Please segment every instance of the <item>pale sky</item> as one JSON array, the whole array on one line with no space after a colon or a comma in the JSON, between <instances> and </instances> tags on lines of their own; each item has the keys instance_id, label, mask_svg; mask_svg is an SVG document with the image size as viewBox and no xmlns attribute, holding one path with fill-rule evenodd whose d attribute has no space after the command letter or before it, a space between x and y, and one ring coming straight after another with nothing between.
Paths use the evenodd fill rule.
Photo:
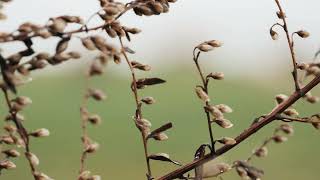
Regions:
<instances>
[{"instance_id":1,"label":"pale sky","mask_svg":"<svg viewBox=\"0 0 320 180\"><path fill-rule=\"evenodd\" d=\"M135 16L131 13L124 16L121 21L124 25L138 27L144 31L134 38L130 46L138 52L134 58L144 62L148 62L154 65L162 65L171 66L191 63L192 48L202 41L213 39L221 40L224 44L222 48L203 56L204 61L212 62L212 65L217 65L226 71L237 72L239 71L249 73L254 70L262 73L266 70L271 70L280 69L286 66L291 62L284 34L279 30L281 40L277 41L272 41L269 35L269 29L272 24L278 21L275 14L277 10L274 0L177 0L179 1L171 6L169 13L158 16L146 17L141 17ZM99 9L98 0L93 0L12 0L14 1L5 7L5 11L9 18L5 21L1 22L0 31L12 31L20 24L27 21L44 24L49 17L64 15L79 15L85 19L87 18ZM296 42L298 59L312 59L313 54L320 48L320 17L319 13L320 1L316 0L281 0L287 15L290 31L296 31L302 29L308 30L311 34L309 39L302 40L297 38ZM38 48L42 50L53 50L52 44L45 40ZM16 44L12 45L1 45L1 48L10 52L16 49ZM79 43L74 42L73 46L80 47ZM99 22L92 21L91 26ZM275 68L276 64L280 66Z\"/></svg>"}]
</instances>

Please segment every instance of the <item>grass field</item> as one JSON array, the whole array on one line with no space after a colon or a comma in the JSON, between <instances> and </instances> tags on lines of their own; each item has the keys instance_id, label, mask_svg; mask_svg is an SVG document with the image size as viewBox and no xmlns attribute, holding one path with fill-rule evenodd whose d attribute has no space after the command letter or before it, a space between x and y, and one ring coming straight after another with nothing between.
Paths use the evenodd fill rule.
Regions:
<instances>
[{"instance_id":1,"label":"grass field","mask_svg":"<svg viewBox=\"0 0 320 180\"><path fill-rule=\"evenodd\" d=\"M33 99L33 104L25 110L26 119L25 124L28 129L33 129L45 127L50 130L51 136L41 139L32 139L31 146L32 151L36 153L40 159L39 169L57 180L67 180L76 179L79 163L81 145L80 140L80 128L79 105L83 91L84 81L82 75L78 72L65 75L49 76L44 78L36 76L33 83L23 87L19 94L29 96ZM100 103L90 102L90 111L99 113L103 118L103 123L95 128L89 127L90 136L101 144L100 150L95 155L89 157L88 166L93 173L101 175L103 179L136 180L145 179L145 165L140 135L131 119L134 111L134 104L129 87L129 79L117 77L110 71L105 77L95 79L91 82L92 86L104 89L108 95L107 101ZM169 140L165 142L150 142L150 152L167 152L174 159L186 163L192 160L195 149L202 143L208 142L206 123L205 117L202 111L201 104L194 92L194 87L198 81L196 74L188 70L158 75L169 81L165 85L150 87L141 91L143 95L156 97L157 103L144 109L145 117L152 122L153 127L157 127L169 121L173 122L174 128L168 132ZM271 110L275 104L273 97L280 93L289 93L291 87L285 86L291 81L280 79L272 79L264 83L243 78L228 78L224 81L215 83L211 87L211 96L214 103L226 103L234 109L234 113L228 115L228 119L232 120L235 124L234 128L225 130L214 126L214 133L216 137L236 135L249 125L254 118ZM256 159L252 162L258 167L264 169L266 174L264 179L270 180L279 179L298 180L302 179L313 180L319 179L319 154L320 150L319 133L313 128L307 125L295 124L295 134L288 142L279 145L271 144L269 151L269 156L263 159ZM264 138L271 134L276 123L269 126L220 159L225 162L231 163L235 160L244 159L250 154L252 150L260 144ZM0 177L1 180L32 180L25 158L21 157L16 160L17 169L4 172ZM311 105L301 101L296 106L303 116L319 112L319 105ZM152 162L154 173L157 177L175 168L176 166L160 162ZM239 179L234 171L225 175L223 179ZM2 97L0 111L2 118L6 113L6 108ZM269 86L272 82L274 86Z\"/></svg>"}]
</instances>

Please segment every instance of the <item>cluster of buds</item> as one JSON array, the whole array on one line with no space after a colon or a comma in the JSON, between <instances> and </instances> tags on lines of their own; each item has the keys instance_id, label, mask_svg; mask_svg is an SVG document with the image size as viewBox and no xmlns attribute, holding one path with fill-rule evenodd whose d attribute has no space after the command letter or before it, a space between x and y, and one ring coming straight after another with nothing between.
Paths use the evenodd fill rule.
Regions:
<instances>
[{"instance_id":1,"label":"cluster of buds","mask_svg":"<svg viewBox=\"0 0 320 180\"><path fill-rule=\"evenodd\" d=\"M177 1L178 0L146 0L148 1L140 0L136 0L138 1L134 2L134 7L133 9L136 15L141 16L145 15L146 16L159 15L162 13L166 13L169 11L170 3L173 3Z\"/></svg>"}]
</instances>

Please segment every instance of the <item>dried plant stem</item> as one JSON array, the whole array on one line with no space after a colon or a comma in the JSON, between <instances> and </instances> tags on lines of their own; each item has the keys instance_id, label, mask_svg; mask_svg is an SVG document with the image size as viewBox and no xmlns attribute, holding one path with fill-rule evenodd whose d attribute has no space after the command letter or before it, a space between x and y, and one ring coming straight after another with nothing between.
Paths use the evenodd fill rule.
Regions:
<instances>
[{"instance_id":1,"label":"dried plant stem","mask_svg":"<svg viewBox=\"0 0 320 180\"><path fill-rule=\"evenodd\" d=\"M140 102L139 104L139 98L137 84L137 79L135 73L135 71L131 63L125 50L125 46L124 45L121 37L119 37L119 39L121 46L121 52L125 58L131 72L132 80L132 84L131 89L134 95L134 97L136 105L136 109L135 118L136 120L140 120L142 119L141 104ZM147 138L145 133L141 132L142 139L144 148L144 153L146 161L147 167L147 177L148 179L152 179L152 174L151 169L150 162L148 158L149 154L148 153L148 143Z\"/></svg>"},{"instance_id":2,"label":"dried plant stem","mask_svg":"<svg viewBox=\"0 0 320 180\"><path fill-rule=\"evenodd\" d=\"M87 113L86 108L88 103L89 95L88 97L89 83L89 75L86 75L85 82L85 91L83 97L82 104L80 108L81 122L82 135L81 140L82 141L83 149L80 160L80 167L79 174L81 174L84 170L85 166L85 162L87 155L86 148L88 144L88 140L87 125Z\"/></svg>"},{"instance_id":3,"label":"dried plant stem","mask_svg":"<svg viewBox=\"0 0 320 180\"><path fill-rule=\"evenodd\" d=\"M194 61L200 76L201 77L203 89L207 95L209 93L208 90L208 79L207 81L203 73L198 61L200 54L200 52L199 51L196 55L196 47L193 52L193 59ZM213 133L212 129L210 116L209 112L205 110L206 115L207 119L208 126L210 139L211 144L211 148L212 152L215 152L215 141L213 137ZM206 106L209 106L209 102L206 102Z\"/></svg>"},{"instance_id":4,"label":"dried plant stem","mask_svg":"<svg viewBox=\"0 0 320 180\"><path fill-rule=\"evenodd\" d=\"M235 147L242 142L253 135L255 133L268 124L276 120L277 116L280 114L295 103L295 102L301 98L308 92L320 83L320 75L318 75L310 82L298 92L296 91L286 100L282 103L276 108L268 115L256 123L252 124L249 128L245 130L239 135L235 138L236 142L236 144L232 145L226 145L218 149L215 154L209 154L201 158L183 166L182 167L171 172L163 176L158 178L158 180L170 180L175 178L180 177L185 173L211 160L215 159Z\"/></svg>"},{"instance_id":5,"label":"dried plant stem","mask_svg":"<svg viewBox=\"0 0 320 180\"><path fill-rule=\"evenodd\" d=\"M279 1L280 0L275 0L276 3L279 9L280 14L282 15L281 18L283 22L283 26L282 24L281 26L285 32L287 40L289 47L292 60L293 66L293 68L292 75L294 79L295 87L296 91L299 91L301 88L299 82L298 76L297 63L295 54L294 47L293 39L290 37L288 28L286 19L285 14L283 10Z\"/></svg>"},{"instance_id":6,"label":"dried plant stem","mask_svg":"<svg viewBox=\"0 0 320 180\"><path fill-rule=\"evenodd\" d=\"M27 157L27 154L31 153L30 150L29 140L29 136L28 132L21 122L17 117L17 113L13 108L11 104L11 101L8 92L6 88L1 88L4 94L5 100L10 114L15 125L17 129L17 131L23 141L23 142L25 146L25 154ZM36 171L35 165L31 162L31 159L26 157L27 161L28 160L31 171L32 174L35 180L37 180Z\"/></svg>"}]
</instances>

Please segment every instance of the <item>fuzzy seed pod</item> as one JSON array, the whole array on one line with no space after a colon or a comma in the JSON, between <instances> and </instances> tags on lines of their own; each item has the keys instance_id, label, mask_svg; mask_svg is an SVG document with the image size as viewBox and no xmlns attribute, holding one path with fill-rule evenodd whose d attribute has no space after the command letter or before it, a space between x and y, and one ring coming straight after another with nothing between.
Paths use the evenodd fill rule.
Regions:
<instances>
[{"instance_id":1,"label":"fuzzy seed pod","mask_svg":"<svg viewBox=\"0 0 320 180\"><path fill-rule=\"evenodd\" d=\"M89 122L94 125L100 124L102 121L101 117L99 115L95 114L90 116L89 115L88 120Z\"/></svg>"},{"instance_id":2,"label":"fuzzy seed pod","mask_svg":"<svg viewBox=\"0 0 320 180\"><path fill-rule=\"evenodd\" d=\"M292 117L299 116L299 114L297 110L290 108L292 109L286 109L283 113L288 116Z\"/></svg>"},{"instance_id":3,"label":"fuzzy seed pod","mask_svg":"<svg viewBox=\"0 0 320 180\"><path fill-rule=\"evenodd\" d=\"M284 12L277 11L279 12L276 13L278 18L281 19L287 18L286 17L286 16Z\"/></svg>"},{"instance_id":4,"label":"fuzzy seed pod","mask_svg":"<svg viewBox=\"0 0 320 180\"><path fill-rule=\"evenodd\" d=\"M30 133L31 136L36 137L46 137L50 135L50 133L48 129L42 128L40 129L39 129L35 131Z\"/></svg>"},{"instance_id":5,"label":"fuzzy seed pod","mask_svg":"<svg viewBox=\"0 0 320 180\"><path fill-rule=\"evenodd\" d=\"M281 124L280 129L285 133L289 135L292 135L294 132L294 130L292 126L287 123L283 124Z\"/></svg>"},{"instance_id":6,"label":"fuzzy seed pod","mask_svg":"<svg viewBox=\"0 0 320 180\"><path fill-rule=\"evenodd\" d=\"M229 120L225 119L218 119L211 121L214 122L220 126L220 127L228 129L229 128L233 127L233 125Z\"/></svg>"},{"instance_id":7,"label":"fuzzy seed pod","mask_svg":"<svg viewBox=\"0 0 320 180\"><path fill-rule=\"evenodd\" d=\"M261 147L263 148L260 148L256 150L255 150L254 154L258 157L266 157L268 153L268 149L265 147Z\"/></svg>"},{"instance_id":8,"label":"fuzzy seed pod","mask_svg":"<svg viewBox=\"0 0 320 180\"><path fill-rule=\"evenodd\" d=\"M232 138L228 137L224 137L221 139L217 140L219 143L227 145L232 145L236 144L236 141Z\"/></svg>"},{"instance_id":9,"label":"fuzzy seed pod","mask_svg":"<svg viewBox=\"0 0 320 180\"><path fill-rule=\"evenodd\" d=\"M85 151L88 153L93 153L97 151L99 147L99 144L95 142L93 143L92 143L87 146Z\"/></svg>"},{"instance_id":10,"label":"fuzzy seed pod","mask_svg":"<svg viewBox=\"0 0 320 180\"><path fill-rule=\"evenodd\" d=\"M314 104L315 103L319 102L320 98L315 96L307 96L306 100L310 103Z\"/></svg>"},{"instance_id":11,"label":"fuzzy seed pod","mask_svg":"<svg viewBox=\"0 0 320 180\"><path fill-rule=\"evenodd\" d=\"M89 96L98 101L101 101L106 99L106 96L102 90L96 89L89 89Z\"/></svg>"},{"instance_id":12,"label":"fuzzy seed pod","mask_svg":"<svg viewBox=\"0 0 320 180\"><path fill-rule=\"evenodd\" d=\"M16 168L16 165L12 162L8 160L4 160L0 161L0 169L12 169Z\"/></svg>"},{"instance_id":13,"label":"fuzzy seed pod","mask_svg":"<svg viewBox=\"0 0 320 180\"><path fill-rule=\"evenodd\" d=\"M145 97L142 99L140 100L146 104L150 105L155 103L156 102L154 98L152 97Z\"/></svg>"},{"instance_id":14,"label":"fuzzy seed pod","mask_svg":"<svg viewBox=\"0 0 320 180\"><path fill-rule=\"evenodd\" d=\"M308 38L310 35L310 33L304 30L301 30L296 32L301 38Z\"/></svg>"},{"instance_id":15,"label":"fuzzy seed pod","mask_svg":"<svg viewBox=\"0 0 320 180\"><path fill-rule=\"evenodd\" d=\"M53 31L54 33L58 32L56 33L63 33L63 32L67 25L67 22L61 18L54 18L56 19L52 19L52 24L53 25L49 26L51 31Z\"/></svg>"},{"instance_id":16,"label":"fuzzy seed pod","mask_svg":"<svg viewBox=\"0 0 320 180\"><path fill-rule=\"evenodd\" d=\"M163 141L168 139L168 136L164 133L157 133L159 134L155 134L153 137L154 139L159 141Z\"/></svg>"},{"instance_id":17,"label":"fuzzy seed pod","mask_svg":"<svg viewBox=\"0 0 320 180\"><path fill-rule=\"evenodd\" d=\"M86 38L82 38L81 41L84 47L89 50L95 50L96 48L95 44L94 43L91 39L92 38L88 37Z\"/></svg>"},{"instance_id":18,"label":"fuzzy seed pod","mask_svg":"<svg viewBox=\"0 0 320 180\"><path fill-rule=\"evenodd\" d=\"M277 102L277 104L280 104L284 101L288 99L288 96L287 96L283 94L280 94L275 97L275 98Z\"/></svg>"},{"instance_id":19,"label":"fuzzy seed pod","mask_svg":"<svg viewBox=\"0 0 320 180\"><path fill-rule=\"evenodd\" d=\"M0 138L0 142L2 142L9 145L12 144L16 143L15 142L14 139L10 136L1 136Z\"/></svg>"},{"instance_id":20,"label":"fuzzy seed pod","mask_svg":"<svg viewBox=\"0 0 320 180\"><path fill-rule=\"evenodd\" d=\"M287 141L288 139L288 138L284 136L277 135L273 137L274 142L278 143L282 143Z\"/></svg>"},{"instance_id":21,"label":"fuzzy seed pod","mask_svg":"<svg viewBox=\"0 0 320 180\"><path fill-rule=\"evenodd\" d=\"M196 87L196 89L195 90L198 97L205 102L209 102L210 100L210 99L206 92L200 87Z\"/></svg>"},{"instance_id":22,"label":"fuzzy seed pod","mask_svg":"<svg viewBox=\"0 0 320 180\"><path fill-rule=\"evenodd\" d=\"M17 150L13 149L9 149L7 150L3 150L2 153L6 155L8 157L19 157L20 155L20 154Z\"/></svg>"},{"instance_id":23,"label":"fuzzy seed pod","mask_svg":"<svg viewBox=\"0 0 320 180\"><path fill-rule=\"evenodd\" d=\"M47 175L43 173L39 172L34 172L34 176L36 177L36 180L54 180L51 178Z\"/></svg>"},{"instance_id":24,"label":"fuzzy seed pod","mask_svg":"<svg viewBox=\"0 0 320 180\"><path fill-rule=\"evenodd\" d=\"M20 96L15 99L13 101L22 106L26 106L30 104L32 104L32 100L28 97L24 96Z\"/></svg>"},{"instance_id":25,"label":"fuzzy seed pod","mask_svg":"<svg viewBox=\"0 0 320 180\"><path fill-rule=\"evenodd\" d=\"M223 43L217 40L213 40L206 42L207 44L215 48L220 47L224 44Z\"/></svg>"},{"instance_id":26,"label":"fuzzy seed pod","mask_svg":"<svg viewBox=\"0 0 320 180\"><path fill-rule=\"evenodd\" d=\"M248 179L249 178L248 175L247 171L243 168L244 167L239 166L235 168L237 169L236 170L239 176L244 179Z\"/></svg>"},{"instance_id":27,"label":"fuzzy seed pod","mask_svg":"<svg viewBox=\"0 0 320 180\"><path fill-rule=\"evenodd\" d=\"M216 107L223 113L232 113L233 112L232 108L227 105L223 104L220 104L215 106Z\"/></svg>"},{"instance_id":28,"label":"fuzzy seed pod","mask_svg":"<svg viewBox=\"0 0 320 180\"><path fill-rule=\"evenodd\" d=\"M278 33L271 28L270 31L270 35L273 40L278 40L279 38L279 37Z\"/></svg>"},{"instance_id":29,"label":"fuzzy seed pod","mask_svg":"<svg viewBox=\"0 0 320 180\"><path fill-rule=\"evenodd\" d=\"M210 112L210 113L214 118L215 119L223 119L223 114L220 110L220 109L215 106L211 106L213 105L209 106L206 106L205 109L206 111Z\"/></svg>"},{"instance_id":30,"label":"fuzzy seed pod","mask_svg":"<svg viewBox=\"0 0 320 180\"><path fill-rule=\"evenodd\" d=\"M25 155L32 165L35 166L39 165L39 161L38 157L34 154L30 152L26 152Z\"/></svg>"},{"instance_id":31,"label":"fuzzy seed pod","mask_svg":"<svg viewBox=\"0 0 320 180\"><path fill-rule=\"evenodd\" d=\"M213 72L215 73L211 73L206 77L214 78L212 79L219 80L223 80L224 78L224 73L222 72Z\"/></svg>"},{"instance_id":32,"label":"fuzzy seed pod","mask_svg":"<svg viewBox=\"0 0 320 180\"><path fill-rule=\"evenodd\" d=\"M204 52L208 52L213 50L215 48L213 47L212 46L205 43L202 43L204 44L200 44L200 45L196 47L201 51Z\"/></svg>"}]
</instances>

